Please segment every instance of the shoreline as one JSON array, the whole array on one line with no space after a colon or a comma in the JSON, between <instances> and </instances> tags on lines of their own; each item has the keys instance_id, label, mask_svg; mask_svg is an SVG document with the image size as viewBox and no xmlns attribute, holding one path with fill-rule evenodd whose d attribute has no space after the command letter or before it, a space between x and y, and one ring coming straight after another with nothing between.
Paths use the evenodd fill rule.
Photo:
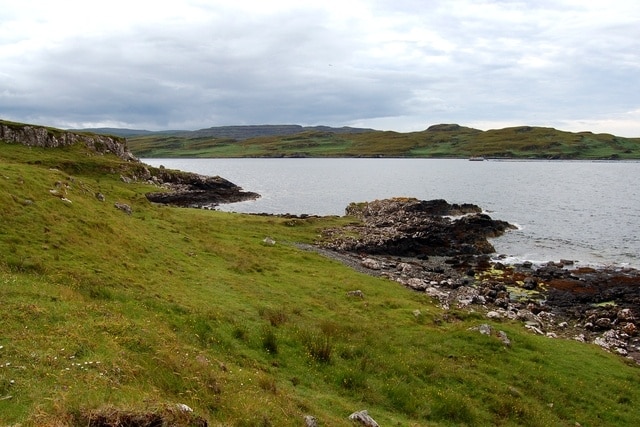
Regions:
<instances>
[{"instance_id":1,"label":"shoreline","mask_svg":"<svg viewBox=\"0 0 640 427\"><path fill-rule=\"evenodd\" d=\"M362 273L391 280L410 290L427 294L445 310L456 309L479 311L490 322L520 321L525 328L535 334L560 339L570 339L598 345L604 349L640 364L640 338L637 333L640 326L636 316L640 310L640 271L632 268L620 268L616 269L583 267L568 268L559 262L550 262L540 266L521 264L510 266L495 262L484 256L464 257L432 257L425 259L339 252L312 245L298 245L301 249L313 251L340 262Z\"/></svg>"},{"instance_id":2,"label":"shoreline","mask_svg":"<svg viewBox=\"0 0 640 427\"><path fill-rule=\"evenodd\" d=\"M443 200L424 201L397 198L366 203L352 204L347 208L347 213L359 219L362 223L324 231L322 240L310 247L303 247L339 261L365 274L386 278L414 291L427 294L445 310L462 309L482 312L488 322L519 321L533 333L551 338L565 338L598 345L606 350L640 363L640 269L620 266L587 266L568 259L543 263L524 262L508 264L496 254L488 239L499 236L513 226L503 221L493 220L475 205L452 205Z\"/></svg>"}]
</instances>

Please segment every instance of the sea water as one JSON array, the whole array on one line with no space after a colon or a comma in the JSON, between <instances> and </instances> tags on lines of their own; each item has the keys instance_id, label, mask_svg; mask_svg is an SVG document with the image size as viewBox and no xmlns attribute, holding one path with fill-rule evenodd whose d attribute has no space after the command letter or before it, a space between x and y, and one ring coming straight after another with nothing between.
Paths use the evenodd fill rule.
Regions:
<instances>
[{"instance_id":1,"label":"sea water","mask_svg":"<svg viewBox=\"0 0 640 427\"><path fill-rule=\"evenodd\" d=\"M147 164L209 175L218 175L250 191L259 193L262 197L257 200L219 206L220 210L248 213L343 215L345 207L350 203L393 197L414 197L420 199L444 199L451 203L475 203L493 218L516 224L519 228L491 241L498 252L512 261L529 260L535 262L564 259L576 260L583 264L640 266L640 162L620 161L479 161L444 159L303 159L142 159Z\"/></svg>"}]
</instances>

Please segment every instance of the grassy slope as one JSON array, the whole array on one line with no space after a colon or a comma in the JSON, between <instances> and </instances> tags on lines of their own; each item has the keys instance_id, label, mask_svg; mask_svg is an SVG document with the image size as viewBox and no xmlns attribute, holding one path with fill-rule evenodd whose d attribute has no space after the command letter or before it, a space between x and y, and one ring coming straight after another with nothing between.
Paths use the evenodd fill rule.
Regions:
<instances>
[{"instance_id":1,"label":"grassy slope","mask_svg":"<svg viewBox=\"0 0 640 427\"><path fill-rule=\"evenodd\" d=\"M509 349L498 340L468 329L486 321L478 313L444 312L423 295L403 288L396 283L359 274L338 263L296 248L291 242L312 242L322 227L350 220L346 218L296 220L154 206L146 201L147 184L124 184L119 178L128 166L109 156L94 156L75 146L59 151L0 144L0 300L2 304L0 347L0 425L59 425L86 411L108 407L131 410L148 410L179 402L187 404L214 426L300 426L303 414L314 414L324 426L350 425L345 418L353 411L366 408L381 425L533 425L633 425L640 417L640 369L591 345L532 336L513 323L493 324L508 333L513 343ZM131 217L114 208L114 202L128 203L134 209ZM347 291L361 288L366 299L347 298ZM267 235L278 242L270 247L262 242ZM71 203L49 193L57 188ZM98 191L106 195L103 203L94 196Z\"/></svg>"},{"instance_id":2,"label":"grassy slope","mask_svg":"<svg viewBox=\"0 0 640 427\"><path fill-rule=\"evenodd\" d=\"M408 133L384 132L370 132L358 134L334 134L322 132L306 132L298 135L281 137L263 137L240 141L205 138L190 139L173 136L147 136L130 138L129 144L133 152L140 157L271 157L289 156L334 157L380 156L385 157L455 157L462 158L477 156L505 158L630 159L640 159L640 138L624 138L606 134L593 134L589 132L574 133L539 127L518 127L484 131L462 127L446 130L432 130Z\"/></svg>"}]
</instances>

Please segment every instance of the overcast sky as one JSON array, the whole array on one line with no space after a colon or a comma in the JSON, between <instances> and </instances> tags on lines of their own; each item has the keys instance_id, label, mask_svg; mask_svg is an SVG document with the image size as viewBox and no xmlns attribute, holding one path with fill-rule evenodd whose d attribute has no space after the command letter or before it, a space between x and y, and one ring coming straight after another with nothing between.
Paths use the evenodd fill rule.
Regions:
<instances>
[{"instance_id":1,"label":"overcast sky","mask_svg":"<svg viewBox=\"0 0 640 427\"><path fill-rule=\"evenodd\" d=\"M404 132L424 129L436 123L454 123L484 129L521 125L548 126L571 131L588 130L640 138L640 0L540 0L522 1L500 0L201 0L143 1L0 0L0 118L59 127L124 127L140 129L197 129L222 125L257 124L290 124L370 127Z\"/></svg>"}]
</instances>

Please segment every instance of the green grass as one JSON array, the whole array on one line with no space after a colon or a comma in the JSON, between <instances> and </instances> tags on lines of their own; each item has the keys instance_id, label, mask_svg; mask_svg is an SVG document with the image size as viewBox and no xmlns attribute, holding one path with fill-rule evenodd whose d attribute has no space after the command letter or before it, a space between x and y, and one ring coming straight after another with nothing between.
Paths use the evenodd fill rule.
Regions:
<instances>
[{"instance_id":1,"label":"green grass","mask_svg":"<svg viewBox=\"0 0 640 427\"><path fill-rule=\"evenodd\" d=\"M187 404L214 426L300 426L305 414L312 414L325 426L349 426L348 414L365 408L382 425L422 426L487 425L633 425L640 417L640 369L592 345L535 336L513 323L493 324L507 333L513 344L507 348L499 340L468 329L485 321L480 314L462 311L445 314L429 298L386 280L363 275L318 254L297 249L296 242L313 243L322 228L347 223L349 218L314 218L299 220L157 206L148 202L143 194L156 189L144 183L123 184L120 175L134 175L139 165L123 163L113 157L93 155L80 147L48 150L0 144L0 299L2 306L0 349L0 425L78 425L83 415L106 408L127 411L152 411L179 403ZM112 206L116 202L129 204L134 212L129 216ZM366 298L349 298L346 292L359 288ZM261 242L268 235L278 242L272 247ZM104 203L94 196L99 192L105 195ZM65 194L66 201L49 190Z\"/></svg>"},{"instance_id":2,"label":"green grass","mask_svg":"<svg viewBox=\"0 0 640 427\"><path fill-rule=\"evenodd\" d=\"M440 158L465 158L473 156L483 156L493 158L582 159L640 159L640 138L624 138L606 134L594 134L590 132L571 133L550 128L526 126L484 131L453 125L439 125L426 131L405 133L375 131L355 134L337 134L326 132L306 132L291 136L276 136L253 138L241 141L210 138L190 138L177 136L151 135L129 138L129 145L135 154L142 157L355 157L417 157Z\"/></svg>"}]
</instances>

